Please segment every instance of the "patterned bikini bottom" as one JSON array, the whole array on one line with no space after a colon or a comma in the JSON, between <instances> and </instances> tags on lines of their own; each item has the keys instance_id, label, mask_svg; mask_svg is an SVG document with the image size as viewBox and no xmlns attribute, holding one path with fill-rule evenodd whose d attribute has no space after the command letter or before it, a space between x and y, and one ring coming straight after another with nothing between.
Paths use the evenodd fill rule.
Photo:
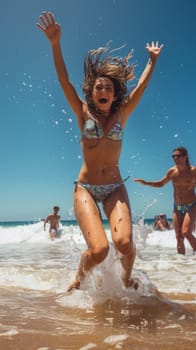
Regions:
<instances>
[{"instance_id":1,"label":"patterned bikini bottom","mask_svg":"<svg viewBox=\"0 0 196 350\"><path fill-rule=\"evenodd\" d=\"M127 176L126 178L121 181L123 182L117 183L107 184L103 185L99 185L83 183L79 181L75 181L74 184L79 185L86 189L91 194L95 201L102 202L112 193L126 181L130 176Z\"/></svg>"}]
</instances>

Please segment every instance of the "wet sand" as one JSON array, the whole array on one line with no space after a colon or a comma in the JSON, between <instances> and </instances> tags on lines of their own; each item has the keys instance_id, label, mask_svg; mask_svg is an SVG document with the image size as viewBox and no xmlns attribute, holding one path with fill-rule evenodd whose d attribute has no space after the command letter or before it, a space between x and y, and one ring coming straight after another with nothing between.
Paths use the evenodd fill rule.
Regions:
<instances>
[{"instance_id":1,"label":"wet sand","mask_svg":"<svg viewBox=\"0 0 196 350\"><path fill-rule=\"evenodd\" d=\"M45 293L20 290L5 289L1 291L1 326L0 349L3 350L65 350L87 349L104 350L114 349L167 350L193 350L196 343L196 308L195 304L182 305L157 298L145 298L137 304L133 304L122 302L108 301L102 305L95 306L91 309L66 308L59 303L60 299L65 297Z\"/></svg>"}]
</instances>

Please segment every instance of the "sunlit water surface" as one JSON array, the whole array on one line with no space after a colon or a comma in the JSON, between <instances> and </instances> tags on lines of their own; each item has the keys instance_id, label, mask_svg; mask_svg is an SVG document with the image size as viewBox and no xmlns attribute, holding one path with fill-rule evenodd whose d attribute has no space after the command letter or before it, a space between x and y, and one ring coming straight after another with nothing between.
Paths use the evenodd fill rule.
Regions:
<instances>
[{"instance_id":1,"label":"sunlit water surface","mask_svg":"<svg viewBox=\"0 0 196 350\"><path fill-rule=\"evenodd\" d=\"M125 289L121 283L121 266L119 262L119 256L111 244L108 258L88 276L80 291L76 290L71 294L65 294L66 288L74 276L81 253L86 247L78 226L74 225L63 225L60 237L53 242L49 238L48 232L44 232L42 222L27 225L5 226L0 226L0 350L62 350L66 349L83 350L93 349L98 350L124 349L145 350L194 349L196 344L196 276L195 269L196 257L187 243L186 246L186 256L176 255L176 244L174 231L158 232L152 232L149 227L141 221L134 225L134 238L137 248L137 256L132 276L139 279L139 290L132 288ZM109 229L107 229L108 238L111 242Z\"/></svg>"}]
</instances>

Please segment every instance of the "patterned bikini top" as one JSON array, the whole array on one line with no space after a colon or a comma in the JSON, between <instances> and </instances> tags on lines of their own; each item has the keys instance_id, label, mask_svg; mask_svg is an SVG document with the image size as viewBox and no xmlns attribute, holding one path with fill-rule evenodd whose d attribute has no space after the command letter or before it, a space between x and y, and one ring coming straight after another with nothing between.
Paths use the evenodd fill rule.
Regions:
<instances>
[{"instance_id":1,"label":"patterned bikini top","mask_svg":"<svg viewBox=\"0 0 196 350\"><path fill-rule=\"evenodd\" d=\"M120 123L118 122L115 123L111 128L109 132L105 135L103 129L92 119L90 118L85 121L85 122L82 134L82 138L89 139L99 139L105 137L109 139L111 139L115 141L119 141L122 140L124 131Z\"/></svg>"}]
</instances>

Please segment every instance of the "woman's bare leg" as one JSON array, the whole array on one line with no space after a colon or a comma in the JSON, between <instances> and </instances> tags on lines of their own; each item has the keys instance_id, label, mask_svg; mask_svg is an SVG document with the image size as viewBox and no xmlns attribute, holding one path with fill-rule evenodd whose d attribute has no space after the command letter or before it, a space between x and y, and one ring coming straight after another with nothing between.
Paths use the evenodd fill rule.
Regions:
<instances>
[{"instance_id":1,"label":"woman's bare leg","mask_svg":"<svg viewBox=\"0 0 196 350\"><path fill-rule=\"evenodd\" d=\"M109 249L109 245L102 222L102 221L99 209L96 204L87 190L83 188L78 184L75 189L74 196L74 202L75 214L80 228L86 241L88 248L82 255L80 261L76 275L75 279L68 288L67 291L71 291L73 289L80 289L80 283L85 277L88 272L96 265L102 262L106 258Z\"/></svg>"},{"instance_id":2,"label":"woman's bare leg","mask_svg":"<svg viewBox=\"0 0 196 350\"><path fill-rule=\"evenodd\" d=\"M111 232L113 241L117 249L121 252L122 256L120 260L124 271L122 277L123 282L125 287L134 286L136 289L138 286L136 282L134 285L134 281L130 278L134 263L136 254L136 249L133 242L132 235L132 230L131 211L128 197L127 192L123 184L118 188L105 200L104 205L104 209L110 223Z\"/></svg>"}]
</instances>

